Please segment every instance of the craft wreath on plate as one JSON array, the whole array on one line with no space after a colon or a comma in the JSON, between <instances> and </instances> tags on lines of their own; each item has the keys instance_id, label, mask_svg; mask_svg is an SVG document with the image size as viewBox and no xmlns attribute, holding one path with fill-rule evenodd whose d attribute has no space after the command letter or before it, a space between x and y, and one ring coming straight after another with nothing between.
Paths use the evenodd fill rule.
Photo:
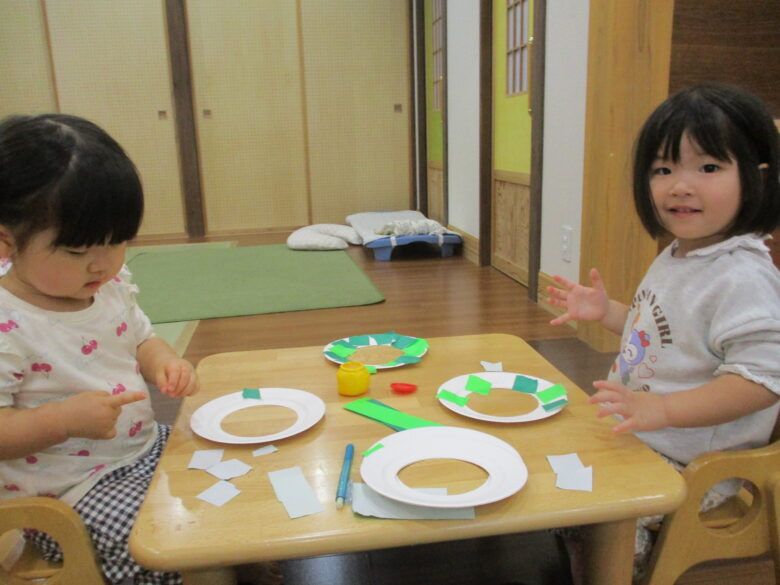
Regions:
<instances>
[{"instance_id":1,"label":"craft wreath on plate","mask_svg":"<svg viewBox=\"0 0 780 585\"><path fill-rule=\"evenodd\" d=\"M379 369L388 369L419 362L428 349L428 342L424 339L400 334L393 332L358 335L336 340L326 345L323 350L324 356L330 361L340 364L349 361L358 361L364 364L369 371L373 373Z\"/></svg>"},{"instance_id":2,"label":"craft wreath on plate","mask_svg":"<svg viewBox=\"0 0 780 585\"><path fill-rule=\"evenodd\" d=\"M506 423L526 422L538 420L551 416L561 411L568 402L566 389L560 384L555 384L543 379L511 372L480 372L482 373L466 374L453 378L442 384L437 391L437 398L441 404L454 412L475 419L493 422ZM479 411L468 404L478 397L484 403L488 402L491 392L499 389L517 392L535 399L534 407L531 411L508 416L501 416Z\"/></svg>"},{"instance_id":3,"label":"craft wreath on plate","mask_svg":"<svg viewBox=\"0 0 780 585\"><path fill-rule=\"evenodd\" d=\"M302 432L313 426L325 415L325 404L318 396L306 391L288 388L258 388L256 389L246 389L219 397L200 406L191 416L190 427L199 436L216 442L235 444L250 444L268 442L292 436ZM258 406L275 406L288 408L295 413L296 419L292 424L280 431L261 435L243 436L230 433L222 429L222 422L227 416L237 411ZM258 426L263 427L262 422L258 420Z\"/></svg>"},{"instance_id":4,"label":"craft wreath on plate","mask_svg":"<svg viewBox=\"0 0 780 585\"><path fill-rule=\"evenodd\" d=\"M520 490L527 481L528 471L522 458L514 447L504 441L486 433L470 429L444 426L432 426L401 431L383 438L363 453L360 473L364 481L375 491L389 498L409 504L445 508L455 508L488 504L508 497ZM483 469L489 477L479 487L467 492L456 494L433 494L409 487L398 477L399 471L419 461L449 459L467 462Z\"/></svg>"}]
</instances>

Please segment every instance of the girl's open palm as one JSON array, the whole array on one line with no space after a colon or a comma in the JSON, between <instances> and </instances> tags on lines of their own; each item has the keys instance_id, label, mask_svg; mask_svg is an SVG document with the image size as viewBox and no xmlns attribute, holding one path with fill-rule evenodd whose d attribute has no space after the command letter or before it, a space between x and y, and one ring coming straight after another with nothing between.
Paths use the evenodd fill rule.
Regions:
<instances>
[{"instance_id":1,"label":"girl's open palm","mask_svg":"<svg viewBox=\"0 0 780 585\"><path fill-rule=\"evenodd\" d=\"M571 320L594 321L600 321L606 316L609 309L609 298L599 273L594 267L590 272L592 287L587 287L557 275L552 278L561 288L551 286L546 289L551 296L547 298L547 303L564 309L564 313L550 321L550 325L561 325Z\"/></svg>"}]
</instances>

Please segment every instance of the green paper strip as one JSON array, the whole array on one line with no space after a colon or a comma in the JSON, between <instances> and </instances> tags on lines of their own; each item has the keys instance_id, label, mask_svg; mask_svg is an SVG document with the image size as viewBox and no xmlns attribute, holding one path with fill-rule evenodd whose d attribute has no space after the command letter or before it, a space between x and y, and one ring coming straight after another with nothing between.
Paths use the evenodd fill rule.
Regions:
<instances>
[{"instance_id":1,"label":"green paper strip","mask_svg":"<svg viewBox=\"0 0 780 585\"><path fill-rule=\"evenodd\" d=\"M397 358L383 365L390 367L397 364L408 364L420 362L422 360L418 357L409 355L402 355Z\"/></svg>"},{"instance_id":2,"label":"green paper strip","mask_svg":"<svg viewBox=\"0 0 780 585\"><path fill-rule=\"evenodd\" d=\"M378 345L389 345L394 342L398 335L394 332L388 332L381 334L371 334L370 337L374 339Z\"/></svg>"},{"instance_id":3,"label":"green paper strip","mask_svg":"<svg viewBox=\"0 0 780 585\"><path fill-rule=\"evenodd\" d=\"M454 403L460 406L465 406L468 401L469 397L467 396L461 396L451 392L445 389L441 389L437 395L437 398L450 402Z\"/></svg>"},{"instance_id":4,"label":"green paper strip","mask_svg":"<svg viewBox=\"0 0 780 585\"><path fill-rule=\"evenodd\" d=\"M261 399L260 390L256 389L245 388L242 392L242 399Z\"/></svg>"},{"instance_id":5,"label":"green paper strip","mask_svg":"<svg viewBox=\"0 0 780 585\"><path fill-rule=\"evenodd\" d=\"M558 399L567 395L566 389L560 384L556 384L542 391L536 393L537 398L544 404L553 402Z\"/></svg>"},{"instance_id":6,"label":"green paper strip","mask_svg":"<svg viewBox=\"0 0 780 585\"><path fill-rule=\"evenodd\" d=\"M365 365L366 370L371 374L376 374L377 370L376 366L372 365Z\"/></svg>"},{"instance_id":7,"label":"green paper strip","mask_svg":"<svg viewBox=\"0 0 780 585\"><path fill-rule=\"evenodd\" d=\"M488 395L493 385L488 381L474 375L470 375L467 380L465 387L468 391L484 395Z\"/></svg>"},{"instance_id":8,"label":"green paper strip","mask_svg":"<svg viewBox=\"0 0 780 585\"><path fill-rule=\"evenodd\" d=\"M568 402L568 400L564 398L565 399L547 403L541 405L547 411L555 410L566 405Z\"/></svg>"},{"instance_id":9,"label":"green paper strip","mask_svg":"<svg viewBox=\"0 0 780 585\"><path fill-rule=\"evenodd\" d=\"M351 411L386 425L407 429L431 426L442 426L441 424L409 415L383 405L378 404L370 399L362 398L345 405L344 408Z\"/></svg>"},{"instance_id":10,"label":"green paper strip","mask_svg":"<svg viewBox=\"0 0 780 585\"><path fill-rule=\"evenodd\" d=\"M526 377L521 375L517 375L513 384L512 389L513 390L525 393L535 393L538 387L538 380Z\"/></svg>"},{"instance_id":11,"label":"green paper strip","mask_svg":"<svg viewBox=\"0 0 780 585\"><path fill-rule=\"evenodd\" d=\"M337 355L341 357L347 358L356 352L356 348L354 346L336 343L330 347L329 352Z\"/></svg>"},{"instance_id":12,"label":"green paper strip","mask_svg":"<svg viewBox=\"0 0 780 585\"><path fill-rule=\"evenodd\" d=\"M371 398L367 398L368 401L381 407L397 411L399 410L397 409L381 402L381 401ZM385 422L386 425L394 430L400 431L405 429L402 427L393 425L389 423Z\"/></svg>"},{"instance_id":13,"label":"green paper strip","mask_svg":"<svg viewBox=\"0 0 780 585\"><path fill-rule=\"evenodd\" d=\"M365 451L361 454L365 457L384 447L384 445L380 443L378 443L366 451Z\"/></svg>"},{"instance_id":14,"label":"green paper strip","mask_svg":"<svg viewBox=\"0 0 780 585\"><path fill-rule=\"evenodd\" d=\"M428 347L428 342L424 339L417 339L414 343L403 349L404 354L408 356L416 356L418 357L424 354Z\"/></svg>"},{"instance_id":15,"label":"green paper strip","mask_svg":"<svg viewBox=\"0 0 780 585\"><path fill-rule=\"evenodd\" d=\"M325 351L324 355L335 361L339 363L344 363L349 360L330 351Z\"/></svg>"}]
</instances>

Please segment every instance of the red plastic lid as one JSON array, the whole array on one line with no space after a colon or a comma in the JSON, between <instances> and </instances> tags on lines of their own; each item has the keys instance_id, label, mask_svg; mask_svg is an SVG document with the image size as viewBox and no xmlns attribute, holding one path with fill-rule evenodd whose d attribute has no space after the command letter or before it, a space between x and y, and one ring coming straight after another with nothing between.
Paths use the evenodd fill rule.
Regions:
<instances>
[{"instance_id":1,"label":"red plastic lid","mask_svg":"<svg viewBox=\"0 0 780 585\"><path fill-rule=\"evenodd\" d=\"M417 390L417 385L408 383L391 383L390 385L393 390L397 393L403 393L401 394L411 393Z\"/></svg>"}]
</instances>

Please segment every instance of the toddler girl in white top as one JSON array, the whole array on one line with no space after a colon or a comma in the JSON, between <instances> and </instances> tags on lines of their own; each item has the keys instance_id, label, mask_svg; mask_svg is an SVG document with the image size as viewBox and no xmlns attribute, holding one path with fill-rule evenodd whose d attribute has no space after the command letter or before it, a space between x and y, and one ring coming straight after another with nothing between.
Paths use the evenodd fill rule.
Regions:
<instances>
[{"instance_id":1,"label":"toddler girl in white top","mask_svg":"<svg viewBox=\"0 0 780 585\"><path fill-rule=\"evenodd\" d=\"M621 420L614 431L633 433L680 467L708 451L759 447L768 443L780 406L780 276L763 241L780 223L780 195L777 128L765 105L756 97L732 86L702 85L679 92L660 105L644 124L636 146L634 169L634 203L645 228L654 238L668 233L676 238L653 262L629 306L609 298L597 269L590 270L591 288L555 276L561 288L549 287L550 303L563 308L565 313L550 322L556 325L572 320L598 321L609 330L622 335L621 350L606 380L596 381L590 403L602 405L597 416L617 415ZM711 507L734 493L740 484L726 481L712 489L703 505ZM640 529L637 541L638 562L648 557L650 538Z\"/></svg>"},{"instance_id":2,"label":"toddler girl in white top","mask_svg":"<svg viewBox=\"0 0 780 585\"><path fill-rule=\"evenodd\" d=\"M127 551L127 537L170 429L155 423L146 382L154 383L167 395L181 397L197 392L198 384L192 365L178 356L166 342L154 336L150 322L134 300L137 290L123 264L126 245L137 233L143 213L143 193L137 170L118 144L96 125L74 116L53 115L10 117L0 123L0 256L10 258L10 267L0 280L0 497L49 496L67 501L82 515L100 556L106 578L113 584L131 578L135 584L181 584L179 574L149 572L137 565ZM51 554L57 555L56 546L42 534L33 538Z\"/></svg>"}]
</instances>

